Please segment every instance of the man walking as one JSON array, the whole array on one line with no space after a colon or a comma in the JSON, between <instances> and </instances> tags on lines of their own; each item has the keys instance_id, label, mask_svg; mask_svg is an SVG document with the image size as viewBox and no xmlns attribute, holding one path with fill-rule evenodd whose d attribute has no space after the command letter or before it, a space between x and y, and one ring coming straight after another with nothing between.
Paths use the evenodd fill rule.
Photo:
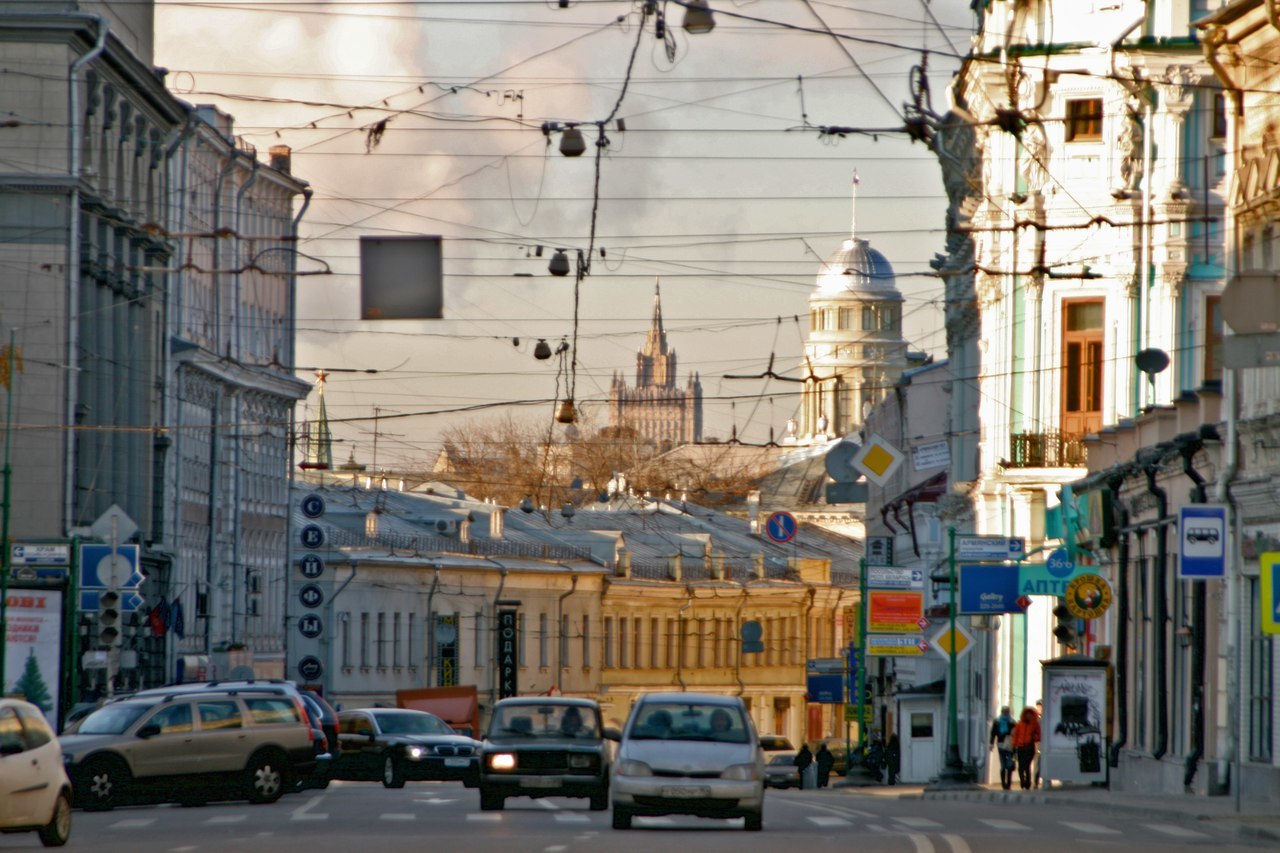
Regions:
<instances>
[{"instance_id":1,"label":"man walking","mask_svg":"<svg viewBox=\"0 0 1280 853\"><path fill-rule=\"evenodd\" d=\"M1015 722L1011 715L1010 707L1006 705L1001 707L1000 714L993 721L990 732L990 742L997 750L1000 772L1000 780L1003 790L1009 790L1011 786L1014 764L1014 756L1011 738L1015 726Z\"/></svg>"},{"instance_id":2,"label":"man walking","mask_svg":"<svg viewBox=\"0 0 1280 853\"><path fill-rule=\"evenodd\" d=\"M815 757L815 762L817 766L817 779L819 788L824 788L828 786L831 771L835 761L834 755L830 751L825 743L822 743Z\"/></svg>"}]
</instances>

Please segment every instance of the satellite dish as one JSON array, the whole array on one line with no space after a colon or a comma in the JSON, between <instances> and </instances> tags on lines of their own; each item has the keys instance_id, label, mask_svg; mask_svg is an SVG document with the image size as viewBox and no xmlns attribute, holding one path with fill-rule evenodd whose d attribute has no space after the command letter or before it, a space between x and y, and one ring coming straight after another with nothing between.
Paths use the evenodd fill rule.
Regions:
<instances>
[{"instance_id":1,"label":"satellite dish","mask_svg":"<svg viewBox=\"0 0 1280 853\"><path fill-rule=\"evenodd\" d=\"M1151 378L1165 370L1170 362L1168 354L1161 349L1149 348L1138 352L1135 358L1137 367Z\"/></svg>"},{"instance_id":2,"label":"satellite dish","mask_svg":"<svg viewBox=\"0 0 1280 853\"><path fill-rule=\"evenodd\" d=\"M851 483L858 479L861 475L859 471L853 467L852 461L861 448L859 443L853 440L853 436L846 436L838 442L832 444L825 456L824 463L827 474L836 482Z\"/></svg>"}]
</instances>

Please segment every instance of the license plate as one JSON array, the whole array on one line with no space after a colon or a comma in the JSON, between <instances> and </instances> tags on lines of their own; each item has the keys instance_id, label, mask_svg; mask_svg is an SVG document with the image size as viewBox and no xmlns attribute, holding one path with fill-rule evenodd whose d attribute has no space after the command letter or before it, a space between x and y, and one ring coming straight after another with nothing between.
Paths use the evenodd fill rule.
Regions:
<instances>
[{"instance_id":1,"label":"license plate","mask_svg":"<svg viewBox=\"0 0 1280 853\"><path fill-rule=\"evenodd\" d=\"M562 787L562 780L558 778L544 778L535 777L531 778L527 778L522 781L522 786L530 788L557 788Z\"/></svg>"},{"instance_id":2,"label":"license plate","mask_svg":"<svg viewBox=\"0 0 1280 853\"><path fill-rule=\"evenodd\" d=\"M705 798L710 796L711 792L710 788L705 786L662 786L662 797L687 799L696 798Z\"/></svg>"},{"instance_id":3,"label":"license plate","mask_svg":"<svg viewBox=\"0 0 1280 853\"><path fill-rule=\"evenodd\" d=\"M446 758L443 763L445 767L463 768L468 767L471 763L469 759L465 758Z\"/></svg>"}]
</instances>

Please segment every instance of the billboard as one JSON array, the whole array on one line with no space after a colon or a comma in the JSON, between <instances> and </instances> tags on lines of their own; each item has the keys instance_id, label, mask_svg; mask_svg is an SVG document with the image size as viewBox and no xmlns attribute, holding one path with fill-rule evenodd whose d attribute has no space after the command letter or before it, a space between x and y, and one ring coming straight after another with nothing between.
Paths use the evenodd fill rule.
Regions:
<instances>
[{"instance_id":1,"label":"billboard","mask_svg":"<svg viewBox=\"0 0 1280 853\"><path fill-rule=\"evenodd\" d=\"M61 591L12 589L8 590L6 618L7 624L3 693L23 696L42 710L52 726L57 730L59 701L63 595Z\"/></svg>"}]
</instances>

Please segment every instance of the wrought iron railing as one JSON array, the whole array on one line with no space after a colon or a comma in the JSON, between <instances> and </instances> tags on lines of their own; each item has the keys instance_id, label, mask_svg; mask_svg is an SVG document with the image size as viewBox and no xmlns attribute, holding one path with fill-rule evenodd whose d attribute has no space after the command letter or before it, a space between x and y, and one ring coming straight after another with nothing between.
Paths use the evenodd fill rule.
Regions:
<instances>
[{"instance_id":1,"label":"wrought iron railing","mask_svg":"<svg viewBox=\"0 0 1280 853\"><path fill-rule=\"evenodd\" d=\"M1016 433L1011 435L1009 459L1004 462L1005 468L1044 468L1085 467L1087 463L1087 449L1079 436L1065 436L1056 431Z\"/></svg>"}]
</instances>

